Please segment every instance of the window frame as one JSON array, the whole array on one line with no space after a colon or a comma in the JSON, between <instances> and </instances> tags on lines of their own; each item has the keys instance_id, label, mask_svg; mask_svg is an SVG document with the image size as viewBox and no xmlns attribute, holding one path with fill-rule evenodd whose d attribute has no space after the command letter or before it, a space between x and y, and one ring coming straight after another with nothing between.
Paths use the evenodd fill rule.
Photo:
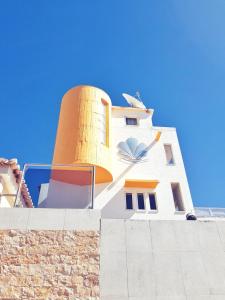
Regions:
<instances>
[{"instance_id":1,"label":"window frame","mask_svg":"<svg viewBox=\"0 0 225 300\"><path fill-rule=\"evenodd\" d=\"M124 117L125 121L125 125L128 126L136 127L139 126L139 119L136 117L130 117L126 116ZM127 119L135 119L137 122L137 124L127 124Z\"/></svg>"},{"instance_id":2,"label":"window frame","mask_svg":"<svg viewBox=\"0 0 225 300\"><path fill-rule=\"evenodd\" d=\"M149 205L149 211L155 213L153 212L158 212L158 203L157 199L156 192L148 192L148 197ZM150 196L149 198L150 195L154 195L155 199L155 203L156 209L151 209L150 200Z\"/></svg>"},{"instance_id":3,"label":"window frame","mask_svg":"<svg viewBox=\"0 0 225 300\"><path fill-rule=\"evenodd\" d=\"M104 107L105 111L105 142L102 142L101 140L101 144L107 147L109 147L109 104L105 99L101 98L101 103Z\"/></svg>"},{"instance_id":4,"label":"window frame","mask_svg":"<svg viewBox=\"0 0 225 300\"><path fill-rule=\"evenodd\" d=\"M134 191L130 189L126 189L124 192L125 205L125 209L126 211L130 211L132 210L137 213L144 213L151 214L158 213L158 203L157 199L156 192L150 190L149 188L147 191L139 190L135 189ZM150 207L149 198L149 194L153 194L155 195L156 205L157 210L152 210ZM131 209L127 209L126 202L126 194L131 194L132 196L132 204L133 208ZM138 206L138 194L143 194L144 200L144 209L139 209Z\"/></svg>"},{"instance_id":5,"label":"window frame","mask_svg":"<svg viewBox=\"0 0 225 300\"><path fill-rule=\"evenodd\" d=\"M174 155L173 147L171 143L164 143L163 145L165 157L167 167L168 166L174 166L176 165L176 161ZM165 146L169 146L170 148L170 149L172 156L173 163L169 163L167 159L166 151Z\"/></svg>"},{"instance_id":6,"label":"window frame","mask_svg":"<svg viewBox=\"0 0 225 300\"><path fill-rule=\"evenodd\" d=\"M136 192L137 207L138 212L139 211L143 211L141 212L145 211L146 213L146 197L145 193L141 192ZM143 200L144 208L139 208L139 200L138 195L143 195Z\"/></svg>"},{"instance_id":7,"label":"window frame","mask_svg":"<svg viewBox=\"0 0 225 300\"><path fill-rule=\"evenodd\" d=\"M187 211L186 210L184 203L184 200L181 189L181 186L179 182L171 182L170 185L171 186L171 190L173 201L174 208L175 210L175 214L183 214ZM176 210L175 201L174 195L173 188L174 185L178 186L179 190L180 197L179 201L181 201L181 203L182 209Z\"/></svg>"},{"instance_id":8,"label":"window frame","mask_svg":"<svg viewBox=\"0 0 225 300\"><path fill-rule=\"evenodd\" d=\"M125 209L129 211L134 210L134 204L133 197L133 193L129 192L125 192L125 201L126 199L125 205ZM127 208L127 195L130 194L131 196L131 198L132 208Z\"/></svg>"}]
</instances>

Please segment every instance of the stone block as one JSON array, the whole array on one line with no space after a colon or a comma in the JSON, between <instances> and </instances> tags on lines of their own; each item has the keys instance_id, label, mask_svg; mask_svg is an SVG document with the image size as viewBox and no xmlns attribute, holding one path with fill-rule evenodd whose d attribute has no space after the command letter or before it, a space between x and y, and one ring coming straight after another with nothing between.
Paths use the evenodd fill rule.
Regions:
<instances>
[{"instance_id":1,"label":"stone block","mask_svg":"<svg viewBox=\"0 0 225 300\"><path fill-rule=\"evenodd\" d=\"M156 300L187 300L186 296L185 295L183 296L171 296L173 297L169 296L158 296L157 295Z\"/></svg>"},{"instance_id":2,"label":"stone block","mask_svg":"<svg viewBox=\"0 0 225 300\"><path fill-rule=\"evenodd\" d=\"M214 296L208 295L197 295L199 296L193 295L189 295L188 297L187 295L187 300L224 300L225 298L220 298L220 295L218 299L216 295L214 299Z\"/></svg>"},{"instance_id":3,"label":"stone block","mask_svg":"<svg viewBox=\"0 0 225 300\"><path fill-rule=\"evenodd\" d=\"M64 230L100 230L100 212L99 210L85 209L66 209L65 212Z\"/></svg>"},{"instance_id":4,"label":"stone block","mask_svg":"<svg viewBox=\"0 0 225 300\"><path fill-rule=\"evenodd\" d=\"M225 221L220 221L216 222L220 238L220 240L222 244L223 249L225 252Z\"/></svg>"},{"instance_id":5,"label":"stone block","mask_svg":"<svg viewBox=\"0 0 225 300\"><path fill-rule=\"evenodd\" d=\"M156 296L173 297L177 297L185 295L185 293L182 275L181 268L180 256L179 252L163 252L157 251L159 252L154 252L153 256L154 260L154 270L156 278Z\"/></svg>"},{"instance_id":6,"label":"stone block","mask_svg":"<svg viewBox=\"0 0 225 300\"><path fill-rule=\"evenodd\" d=\"M148 221L129 220L125 222L126 236L126 243L127 251L132 252L138 252L141 256L141 253L150 253L152 250L151 239L149 221Z\"/></svg>"},{"instance_id":7,"label":"stone block","mask_svg":"<svg viewBox=\"0 0 225 300\"><path fill-rule=\"evenodd\" d=\"M52 209L42 208L39 208L35 209L31 209L27 228L30 230L63 230L64 227L65 211L64 209Z\"/></svg>"},{"instance_id":8,"label":"stone block","mask_svg":"<svg viewBox=\"0 0 225 300\"><path fill-rule=\"evenodd\" d=\"M219 233L216 222L198 222L198 231L199 237L200 247L202 250L213 251L215 252L216 251L222 250L222 244L220 238Z\"/></svg>"},{"instance_id":9,"label":"stone block","mask_svg":"<svg viewBox=\"0 0 225 300\"><path fill-rule=\"evenodd\" d=\"M185 289L186 294L189 295L209 295L210 293L208 280L208 276L207 276L202 258L199 252L193 251L186 251L180 253L183 278Z\"/></svg>"},{"instance_id":10,"label":"stone block","mask_svg":"<svg viewBox=\"0 0 225 300\"><path fill-rule=\"evenodd\" d=\"M203 259L204 265L204 267L206 271L206 275L208 279L209 288L210 290L210 294L215 295L225 294L225 252L220 250L214 251L209 250L205 249L206 250L202 250L201 254Z\"/></svg>"},{"instance_id":11,"label":"stone block","mask_svg":"<svg viewBox=\"0 0 225 300\"><path fill-rule=\"evenodd\" d=\"M150 298L148 297L134 297L130 296L129 299L130 300L156 300L155 296L151 296Z\"/></svg>"},{"instance_id":12,"label":"stone block","mask_svg":"<svg viewBox=\"0 0 225 300\"><path fill-rule=\"evenodd\" d=\"M25 208L0 208L0 229L20 229L22 230L27 229L27 225L29 217L30 211L33 209Z\"/></svg>"},{"instance_id":13,"label":"stone block","mask_svg":"<svg viewBox=\"0 0 225 300\"><path fill-rule=\"evenodd\" d=\"M101 296L101 298L99 299L104 300L129 300L134 298L130 298L121 296Z\"/></svg>"},{"instance_id":14,"label":"stone block","mask_svg":"<svg viewBox=\"0 0 225 300\"><path fill-rule=\"evenodd\" d=\"M174 221L150 221L150 232L152 240L152 245L153 251L174 251L178 249L177 241L173 224Z\"/></svg>"},{"instance_id":15,"label":"stone block","mask_svg":"<svg viewBox=\"0 0 225 300\"><path fill-rule=\"evenodd\" d=\"M185 221L173 221L172 224L174 228L175 235L177 246L177 250L182 251L198 251L200 246L199 243L198 228L198 224L197 222Z\"/></svg>"},{"instance_id":16,"label":"stone block","mask_svg":"<svg viewBox=\"0 0 225 300\"><path fill-rule=\"evenodd\" d=\"M117 251L122 252L120 251L126 252L126 243L125 236L126 238L125 227L125 220L118 220L102 219L101 222L101 248L103 253L110 251Z\"/></svg>"},{"instance_id":17,"label":"stone block","mask_svg":"<svg viewBox=\"0 0 225 300\"><path fill-rule=\"evenodd\" d=\"M0 270L0 299L77 299L81 300L88 299L96 300L99 299L99 235L97 231L74 231L52 230L0 230L0 247L1 251ZM51 260L54 256L60 259Z\"/></svg>"},{"instance_id":18,"label":"stone block","mask_svg":"<svg viewBox=\"0 0 225 300\"><path fill-rule=\"evenodd\" d=\"M123 297L128 297L127 280L126 252L122 251L110 251L110 247L107 252L106 248L105 251L101 251L100 260L100 291L101 299L106 296L113 300L113 297L121 297L118 299L123 299Z\"/></svg>"},{"instance_id":19,"label":"stone block","mask_svg":"<svg viewBox=\"0 0 225 300\"><path fill-rule=\"evenodd\" d=\"M128 250L127 254L128 288L130 297L138 297L141 299L145 298L152 299L156 294L156 288L153 259L152 252L134 252Z\"/></svg>"}]
</instances>

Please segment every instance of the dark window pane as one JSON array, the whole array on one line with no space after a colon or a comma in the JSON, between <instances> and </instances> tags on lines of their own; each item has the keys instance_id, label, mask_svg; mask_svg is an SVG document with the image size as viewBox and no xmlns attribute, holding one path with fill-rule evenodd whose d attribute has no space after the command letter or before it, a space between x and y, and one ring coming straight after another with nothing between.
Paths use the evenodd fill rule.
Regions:
<instances>
[{"instance_id":1,"label":"dark window pane","mask_svg":"<svg viewBox=\"0 0 225 300\"><path fill-rule=\"evenodd\" d=\"M156 210L157 209L156 205L156 201L155 194L149 194L150 209L152 210Z\"/></svg>"},{"instance_id":2,"label":"dark window pane","mask_svg":"<svg viewBox=\"0 0 225 300\"><path fill-rule=\"evenodd\" d=\"M135 118L126 118L126 125L137 125L137 119Z\"/></svg>"},{"instance_id":3,"label":"dark window pane","mask_svg":"<svg viewBox=\"0 0 225 300\"><path fill-rule=\"evenodd\" d=\"M172 191L174 202L175 207L176 211L184 211L184 207L182 197L179 183L172 183L171 185Z\"/></svg>"},{"instance_id":4,"label":"dark window pane","mask_svg":"<svg viewBox=\"0 0 225 300\"><path fill-rule=\"evenodd\" d=\"M174 159L172 150L172 146L167 144L165 144L164 147L165 152L166 156L167 164L170 165L174 165L175 161L174 163Z\"/></svg>"},{"instance_id":5,"label":"dark window pane","mask_svg":"<svg viewBox=\"0 0 225 300\"><path fill-rule=\"evenodd\" d=\"M133 209L132 196L132 194L130 193L126 193L126 208L129 209Z\"/></svg>"},{"instance_id":6,"label":"dark window pane","mask_svg":"<svg viewBox=\"0 0 225 300\"><path fill-rule=\"evenodd\" d=\"M138 195L138 209L143 209L144 211L145 207L144 200L144 195L142 193L138 193L137 197Z\"/></svg>"}]
</instances>

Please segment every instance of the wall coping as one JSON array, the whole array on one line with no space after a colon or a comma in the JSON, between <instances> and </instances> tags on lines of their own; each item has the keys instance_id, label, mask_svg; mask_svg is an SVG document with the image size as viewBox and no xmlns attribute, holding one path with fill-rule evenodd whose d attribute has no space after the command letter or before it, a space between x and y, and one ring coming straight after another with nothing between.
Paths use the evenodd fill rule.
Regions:
<instances>
[{"instance_id":1,"label":"wall coping","mask_svg":"<svg viewBox=\"0 0 225 300\"><path fill-rule=\"evenodd\" d=\"M39 209L31 208L0 208L0 229L8 229L31 230L91 230L100 231L100 210L82 209L61 209L37 208Z\"/></svg>"}]
</instances>

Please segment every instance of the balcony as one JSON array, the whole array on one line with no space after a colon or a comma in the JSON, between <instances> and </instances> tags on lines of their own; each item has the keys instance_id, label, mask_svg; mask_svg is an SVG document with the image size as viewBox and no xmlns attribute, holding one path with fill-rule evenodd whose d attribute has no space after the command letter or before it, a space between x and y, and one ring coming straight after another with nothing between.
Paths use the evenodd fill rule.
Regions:
<instances>
[{"instance_id":1,"label":"balcony","mask_svg":"<svg viewBox=\"0 0 225 300\"><path fill-rule=\"evenodd\" d=\"M10 174L2 182L2 191L0 191L0 201L1 207L22 207L45 208L67 208L82 209L93 208L93 207L95 172L95 166L71 165L58 165L36 164L25 164L22 172L18 173L17 184L11 179ZM9 188L11 184L14 189L14 193L6 193Z\"/></svg>"}]
</instances>

